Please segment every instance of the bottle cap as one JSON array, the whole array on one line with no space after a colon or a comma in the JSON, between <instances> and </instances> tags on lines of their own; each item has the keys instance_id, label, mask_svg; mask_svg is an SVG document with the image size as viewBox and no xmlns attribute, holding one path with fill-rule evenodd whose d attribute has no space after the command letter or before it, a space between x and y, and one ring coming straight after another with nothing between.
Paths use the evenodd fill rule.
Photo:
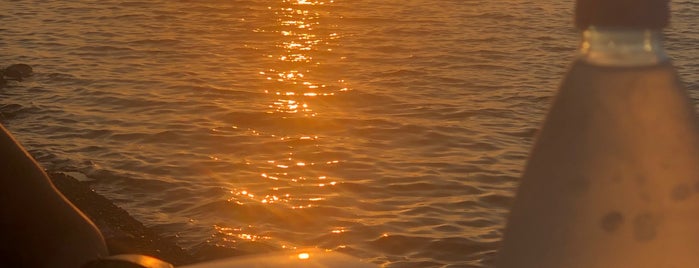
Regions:
<instances>
[{"instance_id":1,"label":"bottle cap","mask_svg":"<svg viewBox=\"0 0 699 268\"><path fill-rule=\"evenodd\" d=\"M592 25L596 26L615 27L653 29L660 29L665 27L668 23L670 15L669 6L670 0L576 0L576 26L581 29L585 29Z\"/></svg>"}]
</instances>

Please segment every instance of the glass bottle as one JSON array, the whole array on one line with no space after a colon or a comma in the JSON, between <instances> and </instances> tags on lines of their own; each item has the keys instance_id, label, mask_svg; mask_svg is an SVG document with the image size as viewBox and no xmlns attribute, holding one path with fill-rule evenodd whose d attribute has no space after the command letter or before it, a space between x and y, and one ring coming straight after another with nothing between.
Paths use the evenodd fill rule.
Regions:
<instances>
[{"instance_id":1,"label":"glass bottle","mask_svg":"<svg viewBox=\"0 0 699 268\"><path fill-rule=\"evenodd\" d=\"M661 29L668 23L669 9L667 0L577 0L576 25L583 30L579 56L570 68L558 92L528 160L507 225L497 264L498 268L655 267L697 267L699 263L699 123L693 103L683 88L670 61L663 51Z\"/></svg>"}]
</instances>

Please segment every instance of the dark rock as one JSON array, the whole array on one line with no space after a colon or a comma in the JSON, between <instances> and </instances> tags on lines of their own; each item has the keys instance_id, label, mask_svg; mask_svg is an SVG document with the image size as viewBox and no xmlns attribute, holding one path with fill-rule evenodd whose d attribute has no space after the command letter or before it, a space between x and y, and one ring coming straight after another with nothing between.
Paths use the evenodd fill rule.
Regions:
<instances>
[{"instance_id":1,"label":"dark rock","mask_svg":"<svg viewBox=\"0 0 699 268\"><path fill-rule=\"evenodd\" d=\"M27 78L33 74L33 70L32 67L26 64L13 64L7 67L6 67L3 73L3 76L8 79L21 81L23 78Z\"/></svg>"},{"instance_id":2,"label":"dark rock","mask_svg":"<svg viewBox=\"0 0 699 268\"><path fill-rule=\"evenodd\" d=\"M141 254L155 257L176 265L192 264L196 260L189 253L178 246L171 240L161 236L132 217L124 210L120 208L104 197L92 191L88 185L62 173L49 173L54 185L77 207L96 224L105 237L110 254Z\"/></svg>"}]
</instances>

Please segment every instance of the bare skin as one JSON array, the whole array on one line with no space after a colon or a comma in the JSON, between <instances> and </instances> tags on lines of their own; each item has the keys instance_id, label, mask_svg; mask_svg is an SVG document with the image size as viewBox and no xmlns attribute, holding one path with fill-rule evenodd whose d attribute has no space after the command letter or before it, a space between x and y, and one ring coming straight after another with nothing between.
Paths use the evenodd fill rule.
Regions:
<instances>
[{"instance_id":1,"label":"bare skin","mask_svg":"<svg viewBox=\"0 0 699 268\"><path fill-rule=\"evenodd\" d=\"M108 255L107 248L102 236L92 222L75 207L56 189L46 174L38 164L11 135L4 127L0 124L0 205L0 254L0 266L15 267L79 267L89 261Z\"/></svg>"}]
</instances>

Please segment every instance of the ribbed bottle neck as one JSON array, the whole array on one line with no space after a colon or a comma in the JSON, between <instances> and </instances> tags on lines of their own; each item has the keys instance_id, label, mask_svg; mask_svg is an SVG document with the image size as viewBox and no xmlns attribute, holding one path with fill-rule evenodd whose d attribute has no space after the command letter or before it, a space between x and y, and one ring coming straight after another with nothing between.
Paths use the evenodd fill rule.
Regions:
<instances>
[{"instance_id":1,"label":"ribbed bottle neck","mask_svg":"<svg viewBox=\"0 0 699 268\"><path fill-rule=\"evenodd\" d=\"M663 48L662 39L662 32L658 30L648 29L616 28L590 26L582 32L582 38L580 48L580 59L588 63L593 65L615 67L636 67L656 65L669 60Z\"/></svg>"}]
</instances>

